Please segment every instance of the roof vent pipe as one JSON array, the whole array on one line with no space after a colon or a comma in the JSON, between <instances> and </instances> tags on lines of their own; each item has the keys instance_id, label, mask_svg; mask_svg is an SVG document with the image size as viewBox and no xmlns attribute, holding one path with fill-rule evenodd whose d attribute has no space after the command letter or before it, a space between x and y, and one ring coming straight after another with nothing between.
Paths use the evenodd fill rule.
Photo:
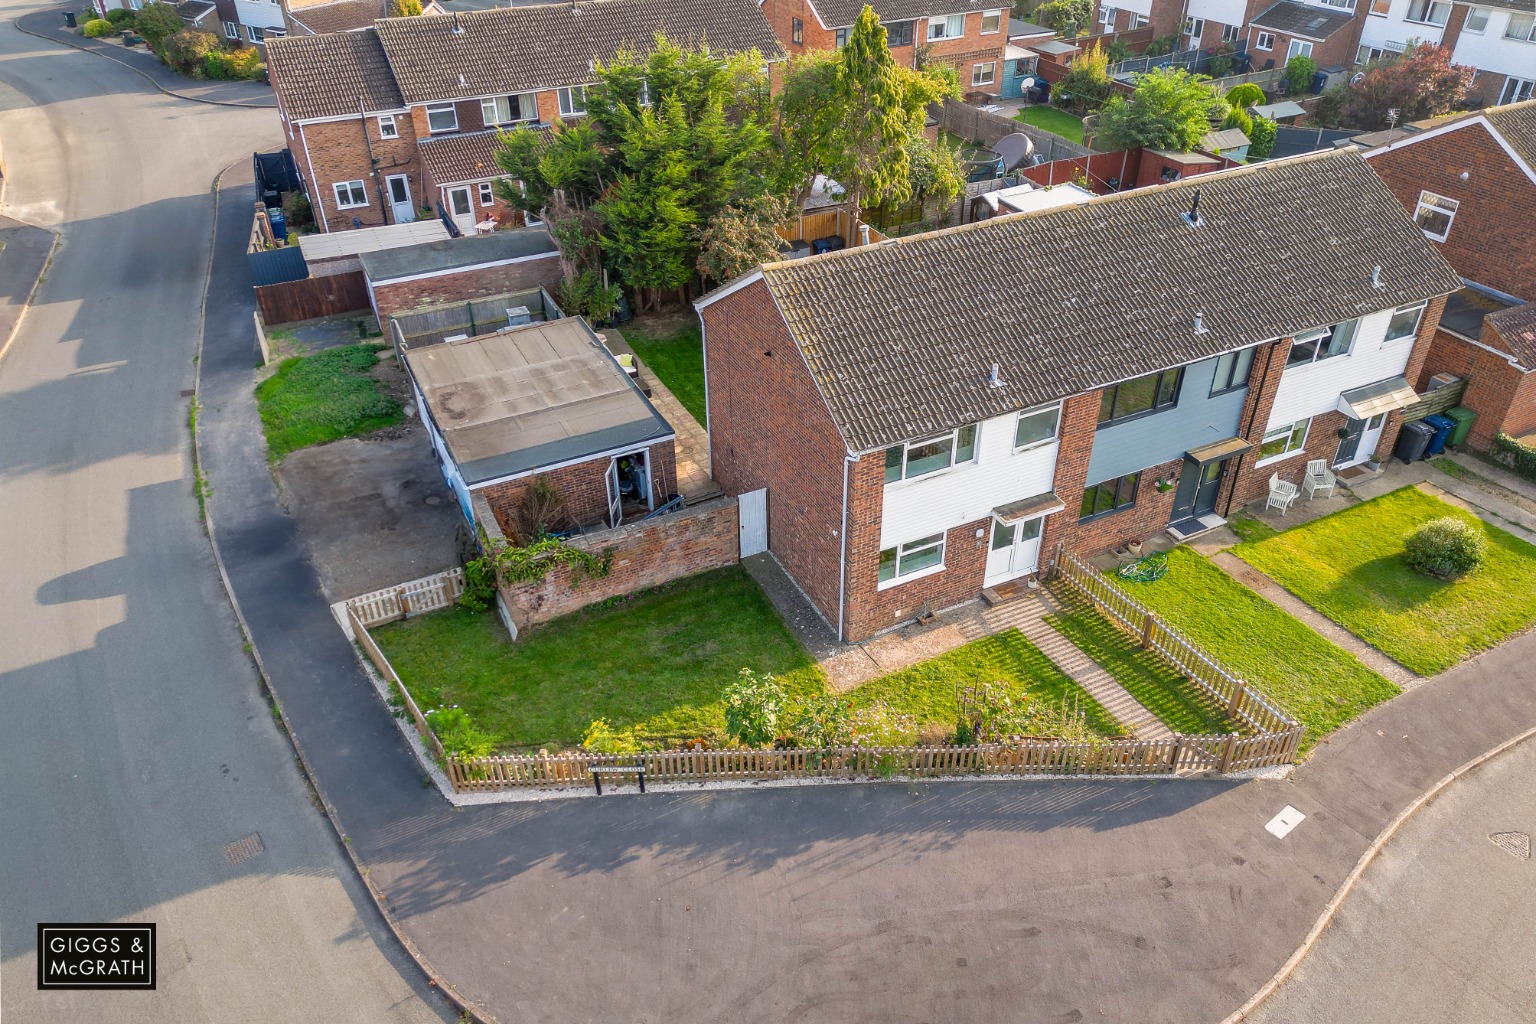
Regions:
<instances>
[{"instance_id":1,"label":"roof vent pipe","mask_svg":"<svg viewBox=\"0 0 1536 1024\"><path fill-rule=\"evenodd\" d=\"M989 388L998 389L1006 386L1007 382L1000 377L1000 364L993 362L987 383Z\"/></svg>"},{"instance_id":2,"label":"roof vent pipe","mask_svg":"<svg viewBox=\"0 0 1536 1024\"><path fill-rule=\"evenodd\" d=\"M1385 288L1385 284L1381 277L1382 269L1381 265L1376 265L1372 271L1371 281L1373 288L1380 290Z\"/></svg>"},{"instance_id":3,"label":"roof vent pipe","mask_svg":"<svg viewBox=\"0 0 1536 1024\"><path fill-rule=\"evenodd\" d=\"M453 34L462 34L464 30L461 25L459 14L458 12L454 12L452 29L451 30Z\"/></svg>"},{"instance_id":4,"label":"roof vent pipe","mask_svg":"<svg viewBox=\"0 0 1536 1024\"><path fill-rule=\"evenodd\" d=\"M1194 319L1194 334L1201 335L1209 332L1207 328L1203 325L1203 312L1196 312Z\"/></svg>"},{"instance_id":5,"label":"roof vent pipe","mask_svg":"<svg viewBox=\"0 0 1536 1024\"><path fill-rule=\"evenodd\" d=\"M1199 214L1199 206L1201 194L1201 190L1197 187L1194 191L1191 207L1189 211L1181 215L1182 219L1191 227L1199 227L1204 225L1203 217Z\"/></svg>"}]
</instances>

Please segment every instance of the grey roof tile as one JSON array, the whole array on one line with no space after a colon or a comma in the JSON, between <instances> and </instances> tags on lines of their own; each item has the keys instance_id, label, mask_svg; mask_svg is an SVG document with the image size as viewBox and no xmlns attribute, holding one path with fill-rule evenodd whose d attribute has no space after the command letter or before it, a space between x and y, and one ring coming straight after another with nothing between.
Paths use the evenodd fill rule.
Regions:
<instances>
[{"instance_id":1,"label":"grey roof tile","mask_svg":"<svg viewBox=\"0 0 1536 1024\"><path fill-rule=\"evenodd\" d=\"M1536 369L1536 302L1497 311L1488 315L1484 322L1498 332L1522 367L1528 370Z\"/></svg>"},{"instance_id":2,"label":"grey roof tile","mask_svg":"<svg viewBox=\"0 0 1536 1024\"><path fill-rule=\"evenodd\" d=\"M291 120L300 120L358 114L359 102L368 111L396 110L405 106L374 29L312 36L290 36L268 40L265 47L270 76L278 89L285 110Z\"/></svg>"},{"instance_id":3,"label":"grey roof tile","mask_svg":"<svg viewBox=\"0 0 1536 1024\"><path fill-rule=\"evenodd\" d=\"M430 176L437 186L490 179L505 176L495 159L501 133L499 128L470 133L438 136L419 141L418 149ZM550 130L543 128L526 128L521 130L537 131L543 140L547 140Z\"/></svg>"},{"instance_id":4,"label":"grey roof tile","mask_svg":"<svg viewBox=\"0 0 1536 1024\"><path fill-rule=\"evenodd\" d=\"M1482 112L1499 133L1528 163L1536 165L1536 98L1519 103L1488 109Z\"/></svg>"},{"instance_id":5,"label":"grey roof tile","mask_svg":"<svg viewBox=\"0 0 1536 1024\"><path fill-rule=\"evenodd\" d=\"M287 19L297 32L311 34L355 31L370 27L387 13L385 0L334 0L334 2L298 6L290 3L286 12Z\"/></svg>"},{"instance_id":6,"label":"grey roof tile","mask_svg":"<svg viewBox=\"0 0 1536 1024\"><path fill-rule=\"evenodd\" d=\"M1356 151L1339 151L1263 163L1107 197L1082 205L1006 218L763 267L763 275L853 451L868 451L1256 343L1456 290L1463 283ZM1204 226L1192 229L1181 219L1199 188ZM1007 387L989 388L985 379L996 361ZM1372 288L1371 273L1381 265L1385 289ZM1208 333L1192 331L1197 312Z\"/></svg>"},{"instance_id":7,"label":"grey roof tile","mask_svg":"<svg viewBox=\"0 0 1536 1024\"><path fill-rule=\"evenodd\" d=\"M1311 40L1322 41L1353 22L1353 14L1341 11L1330 11L1289 0L1281 0L1252 19L1251 25Z\"/></svg>"}]
</instances>

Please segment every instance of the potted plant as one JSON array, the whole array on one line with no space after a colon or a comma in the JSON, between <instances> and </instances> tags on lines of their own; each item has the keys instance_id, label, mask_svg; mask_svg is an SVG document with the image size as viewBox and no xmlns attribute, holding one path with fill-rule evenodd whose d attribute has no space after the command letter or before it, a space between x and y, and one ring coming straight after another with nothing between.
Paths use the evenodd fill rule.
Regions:
<instances>
[{"instance_id":1,"label":"potted plant","mask_svg":"<svg viewBox=\"0 0 1536 1024\"><path fill-rule=\"evenodd\" d=\"M1373 472L1380 470L1384 460L1379 450L1370 455L1367 461L1367 467Z\"/></svg>"}]
</instances>

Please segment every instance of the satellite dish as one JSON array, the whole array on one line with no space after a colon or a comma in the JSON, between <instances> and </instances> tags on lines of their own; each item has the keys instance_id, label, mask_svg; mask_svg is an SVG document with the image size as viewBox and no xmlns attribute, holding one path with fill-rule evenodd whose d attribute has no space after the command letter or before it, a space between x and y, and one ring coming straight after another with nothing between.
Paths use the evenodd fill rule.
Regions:
<instances>
[{"instance_id":1,"label":"satellite dish","mask_svg":"<svg viewBox=\"0 0 1536 1024\"><path fill-rule=\"evenodd\" d=\"M1004 173L1026 161L1033 154L1034 144L1029 137L1021 133L1014 133L1001 138L992 148L992 152L1002 160Z\"/></svg>"}]
</instances>

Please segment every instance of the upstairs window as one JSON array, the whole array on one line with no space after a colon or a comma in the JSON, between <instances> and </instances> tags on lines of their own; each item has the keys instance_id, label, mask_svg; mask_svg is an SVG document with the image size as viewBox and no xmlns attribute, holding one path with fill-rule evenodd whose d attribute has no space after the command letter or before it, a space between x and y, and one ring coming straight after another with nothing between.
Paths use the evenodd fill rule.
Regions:
<instances>
[{"instance_id":1,"label":"upstairs window","mask_svg":"<svg viewBox=\"0 0 1536 1024\"><path fill-rule=\"evenodd\" d=\"M1320 0L1323 4L1340 9L1353 11L1355 5L1353 0Z\"/></svg>"},{"instance_id":2,"label":"upstairs window","mask_svg":"<svg viewBox=\"0 0 1536 1024\"><path fill-rule=\"evenodd\" d=\"M1015 437L1015 451L1021 451L1048 443L1056 439L1059 420L1060 406L1054 405L1049 407L1021 412L1018 418Z\"/></svg>"},{"instance_id":3,"label":"upstairs window","mask_svg":"<svg viewBox=\"0 0 1536 1024\"><path fill-rule=\"evenodd\" d=\"M1287 367L1307 364L1350 354L1359 324L1359 320L1350 320L1329 327L1303 333L1295 336L1287 361Z\"/></svg>"},{"instance_id":4,"label":"upstairs window","mask_svg":"<svg viewBox=\"0 0 1536 1024\"><path fill-rule=\"evenodd\" d=\"M1098 421L1100 427L1176 405L1183 369L1179 368L1159 372L1111 386L1103 390Z\"/></svg>"},{"instance_id":5,"label":"upstairs window","mask_svg":"<svg viewBox=\"0 0 1536 1024\"><path fill-rule=\"evenodd\" d=\"M1504 34L1505 38L1527 41L1536 41L1536 15L1517 13L1512 13Z\"/></svg>"},{"instance_id":6,"label":"upstairs window","mask_svg":"<svg viewBox=\"0 0 1536 1024\"><path fill-rule=\"evenodd\" d=\"M1426 307L1425 302L1397 309L1390 318L1385 337L1385 343L1416 336L1423 313Z\"/></svg>"},{"instance_id":7,"label":"upstairs window","mask_svg":"<svg viewBox=\"0 0 1536 1024\"><path fill-rule=\"evenodd\" d=\"M964 35L965 14L953 14L945 17L931 18L928 23L927 37L929 41L958 38Z\"/></svg>"},{"instance_id":8,"label":"upstairs window","mask_svg":"<svg viewBox=\"0 0 1536 1024\"><path fill-rule=\"evenodd\" d=\"M522 122L538 121L537 103L535 94L520 94L511 96L489 97L481 100L482 119L485 125L489 126Z\"/></svg>"},{"instance_id":9,"label":"upstairs window","mask_svg":"<svg viewBox=\"0 0 1536 1024\"><path fill-rule=\"evenodd\" d=\"M454 103L428 105L426 109L429 131L433 133L451 132L458 130L457 112Z\"/></svg>"},{"instance_id":10,"label":"upstairs window","mask_svg":"<svg viewBox=\"0 0 1536 1024\"><path fill-rule=\"evenodd\" d=\"M563 117L569 117L584 116L587 112L584 85L559 89L557 93L559 114Z\"/></svg>"},{"instance_id":11,"label":"upstairs window","mask_svg":"<svg viewBox=\"0 0 1536 1024\"><path fill-rule=\"evenodd\" d=\"M887 41L888 47L892 48L912 45L914 38L914 21L905 21L889 23L886 27L888 37Z\"/></svg>"},{"instance_id":12,"label":"upstairs window","mask_svg":"<svg viewBox=\"0 0 1536 1024\"><path fill-rule=\"evenodd\" d=\"M1002 10L997 10L983 11L981 23L981 34L993 34L1001 31Z\"/></svg>"},{"instance_id":13,"label":"upstairs window","mask_svg":"<svg viewBox=\"0 0 1536 1024\"><path fill-rule=\"evenodd\" d=\"M792 18L792 43L796 45L803 45L803 20L799 18Z\"/></svg>"},{"instance_id":14,"label":"upstairs window","mask_svg":"<svg viewBox=\"0 0 1536 1024\"><path fill-rule=\"evenodd\" d=\"M398 126L394 115L383 115L378 118L379 134L382 139L394 139L398 138Z\"/></svg>"},{"instance_id":15,"label":"upstairs window","mask_svg":"<svg viewBox=\"0 0 1536 1024\"><path fill-rule=\"evenodd\" d=\"M894 446L886 451L885 482L890 483L905 479L909 480L948 469L952 466L974 461L977 429L976 425L969 425L936 437Z\"/></svg>"},{"instance_id":16,"label":"upstairs window","mask_svg":"<svg viewBox=\"0 0 1536 1024\"><path fill-rule=\"evenodd\" d=\"M1248 384L1254 359L1255 349L1249 348L1237 352L1225 354L1218 359L1211 388L1210 395L1215 396L1242 388Z\"/></svg>"},{"instance_id":17,"label":"upstairs window","mask_svg":"<svg viewBox=\"0 0 1536 1024\"><path fill-rule=\"evenodd\" d=\"M1451 4L1442 0L1411 0L1406 17L1408 21L1413 22L1444 26L1448 20L1451 8Z\"/></svg>"},{"instance_id":18,"label":"upstairs window","mask_svg":"<svg viewBox=\"0 0 1536 1024\"><path fill-rule=\"evenodd\" d=\"M1426 236L1435 241L1445 241L1459 206L1459 201L1426 191L1422 191L1415 212L1414 219Z\"/></svg>"},{"instance_id":19,"label":"upstairs window","mask_svg":"<svg viewBox=\"0 0 1536 1024\"><path fill-rule=\"evenodd\" d=\"M1478 34L1484 34L1490 19L1491 9L1472 6L1469 10L1462 29L1463 33Z\"/></svg>"}]
</instances>

